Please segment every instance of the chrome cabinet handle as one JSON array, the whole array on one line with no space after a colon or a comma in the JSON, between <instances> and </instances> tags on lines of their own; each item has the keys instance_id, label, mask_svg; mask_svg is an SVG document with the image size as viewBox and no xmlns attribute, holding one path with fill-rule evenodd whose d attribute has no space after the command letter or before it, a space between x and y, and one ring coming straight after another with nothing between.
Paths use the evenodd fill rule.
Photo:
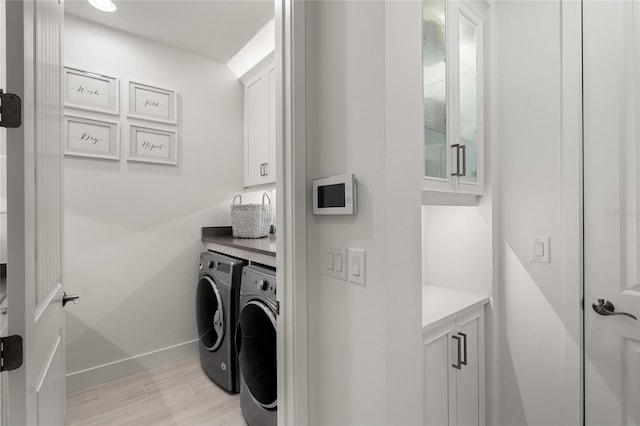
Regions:
<instances>
[{"instance_id":1,"label":"chrome cabinet handle","mask_svg":"<svg viewBox=\"0 0 640 426\"><path fill-rule=\"evenodd\" d=\"M461 349L462 349L460 340L461 340L459 336L453 336L451 337L457 341L457 363L452 364L453 367L457 369L461 369L462 364L461 361Z\"/></svg>"},{"instance_id":2,"label":"chrome cabinet handle","mask_svg":"<svg viewBox=\"0 0 640 426\"><path fill-rule=\"evenodd\" d=\"M76 294L69 295L68 296L66 292L64 292L63 295L62 301L63 307L69 302L74 302L72 303L77 304L79 302L80 296Z\"/></svg>"},{"instance_id":3,"label":"chrome cabinet handle","mask_svg":"<svg viewBox=\"0 0 640 426\"><path fill-rule=\"evenodd\" d=\"M462 336L463 346L463 352L464 356L463 360L460 361L460 364L465 365L467 365L467 334L459 332L458 335Z\"/></svg>"},{"instance_id":4,"label":"chrome cabinet handle","mask_svg":"<svg viewBox=\"0 0 640 426\"><path fill-rule=\"evenodd\" d=\"M451 173L451 176L460 176L460 144L454 144L450 147L456 149L456 171L455 173Z\"/></svg>"},{"instance_id":5,"label":"chrome cabinet handle","mask_svg":"<svg viewBox=\"0 0 640 426\"><path fill-rule=\"evenodd\" d=\"M264 176L268 176L269 172L268 174L268 168L267 170L268 163L265 162L264 165Z\"/></svg>"},{"instance_id":6,"label":"chrome cabinet handle","mask_svg":"<svg viewBox=\"0 0 640 426\"><path fill-rule=\"evenodd\" d=\"M459 144L454 144L450 146L456 149L456 172L450 175L455 176L461 177L466 176L466 146ZM462 156L461 154L462 151ZM462 157L462 162L461 160Z\"/></svg>"},{"instance_id":7,"label":"chrome cabinet handle","mask_svg":"<svg viewBox=\"0 0 640 426\"><path fill-rule=\"evenodd\" d=\"M458 172L459 170L458 176L461 177L466 176L466 146L464 145L460 145L459 150L462 151L462 172L459 171L461 169L458 169Z\"/></svg>"},{"instance_id":8,"label":"chrome cabinet handle","mask_svg":"<svg viewBox=\"0 0 640 426\"><path fill-rule=\"evenodd\" d=\"M600 315L606 316L617 315L625 316L633 319L637 320L636 316L629 313L621 312L615 312L615 306L610 301L603 299L597 299L595 303L592 304L593 310Z\"/></svg>"},{"instance_id":9,"label":"chrome cabinet handle","mask_svg":"<svg viewBox=\"0 0 640 426\"><path fill-rule=\"evenodd\" d=\"M264 163L261 163L260 166L260 176L264 176Z\"/></svg>"}]
</instances>

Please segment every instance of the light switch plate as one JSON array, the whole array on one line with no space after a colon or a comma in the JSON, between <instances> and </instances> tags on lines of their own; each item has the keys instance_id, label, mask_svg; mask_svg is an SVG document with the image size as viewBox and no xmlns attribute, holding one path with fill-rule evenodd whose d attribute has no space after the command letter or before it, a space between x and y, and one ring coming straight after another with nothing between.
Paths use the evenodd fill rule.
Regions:
<instances>
[{"instance_id":1,"label":"light switch plate","mask_svg":"<svg viewBox=\"0 0 640 426\"><path fill-rule=\"evenodd\" d=\"M332 248L328 248L326 256L327 257L325 269L325 275L338 279L347 281L347 252L346 248ZM333 262L331 262L331 256L333 256ZM332 266L332 269L329 268Z\"/></svg>"},{"instance_id":2,"label":"light switch plate","mask_svg":"<svg viewBox=\"0 0 640 426\"><path fill-rule=\"evenodd\" d=\"M366 251L363 249L358 249L350 248L348 251L348 259L349 277L349 281L358 284L364 285L366 282Z\"/></svg>"},{"instance_id":3,"label":"light switch plate","mask_svg":"<svg viewBox=\"0 0 640 426\"><path fill-rule=\"evenodd\" d=\"M531 237L531 261L535 262L550 263L550 237L544 236L537 237Z\"/></svg>"}]
</instances>

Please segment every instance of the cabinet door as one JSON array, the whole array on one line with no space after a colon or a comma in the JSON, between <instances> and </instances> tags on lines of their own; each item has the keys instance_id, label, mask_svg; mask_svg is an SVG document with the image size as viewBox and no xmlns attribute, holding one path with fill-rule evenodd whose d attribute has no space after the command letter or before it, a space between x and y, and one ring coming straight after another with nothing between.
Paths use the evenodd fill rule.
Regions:
<instances>
[{"instance_id":1,"label":"cabinet door","mask_svg":"<svg viewBox=\"0 0 640 426\"><path fill-rule=\"evenodd\" d=\"M482 30L482 21L479 15L463 3L455 3L454 9L455 15L454 29L457 46L456 74L453 78L456 82L456 128L454 132L456 140L456 144L454 160L457 164L452 167L457 175L456 180L457 192L472 194L482 194L483 186L483 115Z\"/></svg>"},{"instance_id":2,"label":"cabinet door","mask_svg":"<svg viewBox=\"0 0 640 426\"><path fill-rule=\"evenodd\" d=\"M262 73L245 85L245 114L244 161L244 176L245 186L257 185L265 182L265 168L264 164L268 162L268 149L269 127L267 106L268 104L268 82L265 73Z\"/></svg>"},{"instance_id":3,"label":"cabinet door","mask_svg":"<svg viewBox=\"0 0 640 426\"><path fill-rule=\"evenodd\" d=\"M442 426L455 425L455 371L452 367L452 337L455 333L455 324L453 321L424 334L424 375L423 379L424 387L424 396L423 413L425 426Z\"/></svg>"},{"instance_id":4,"label":"cabinet door","mask_svg":"<svg viewBox=\"0 0 640 426\"><path fill-rule=\"evenodd\" d=\"M457 321L457 335L461 337L463 365L457 374L456 386L457 413L456 411L457 424L461 426L484 426L485 422L484 395L484 318L483 308L461 317Z\"/></svg>"},{"instance_id":5,"label":"cabinet door","mask_svg":"<svg viewBox=\"0 0 640 426\"><path fill-rule=\"evenodd\" d=\"M422 0L422 61L423 83L423 150L424 166L423 170L424 188L430 190L451 192L453 183L451 173L451 153L449 137L449 130L450 124L447 119L449 108L449 62L446 58L450 57L447 26L450 7L445 0Z\"/></svg>"},{"instance_id":6,"label":"cabinet door","mask_svg":"<svg viewBox=\"0 0 640 426\"><path fill-rule=\"evenodd\" d=\"M268 91L267 108L268 130L268 139L267 143L268 147L268 156L265 168L265 183L271 183L275 182L276 170L276 113L276 77L275 66L271 66L267 72Z\"/></svg>"},{"instance_id":7,"label":"cabinet door","mask_svg":"<svg viewBox=\"0 0 640 426\"><path fill-rule=\"evenodd\" d=\"M481 195L483 190L483 122L484 118L483 109L482 15L487 12L485 2L471 2L436 0L423 0L422 31L423 103L423 126L424 130L423 151L424 157L423 190L432 191Z\"/></svg>"}]
</instances>

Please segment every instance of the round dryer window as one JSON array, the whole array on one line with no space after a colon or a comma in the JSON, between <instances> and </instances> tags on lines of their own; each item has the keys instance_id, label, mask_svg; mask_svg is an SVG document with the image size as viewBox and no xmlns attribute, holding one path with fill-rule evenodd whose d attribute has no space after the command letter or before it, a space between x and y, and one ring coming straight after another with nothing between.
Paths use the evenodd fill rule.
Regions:
<instances>
[{"instance_id":1,"label":"round dryer window","mask_svg":"<svg viewBox=\"0 0 640 426\"><path fill-rule=\"evenodd\" d=\"M196 300L196 314L199 337L204 347L210 351L214 351L218 349L223 339L225 330L224 311L224 307L218 287L211 277L205 276L198 281Z\"/></svg>"},{"instance_id":2,"label":"round dryer window","mask_svg":"<svg viewBox=\"0 0 640 426\"><path fill-rule=\"evenodd\" d=\"M236 332L236 344L241 373L250 393L255 401L265 408L272 409L277 406L277 370L276 347L276 318L271 309L263 303L258 301L250 301L242 308Z\"/></svg>"}]
</instances>

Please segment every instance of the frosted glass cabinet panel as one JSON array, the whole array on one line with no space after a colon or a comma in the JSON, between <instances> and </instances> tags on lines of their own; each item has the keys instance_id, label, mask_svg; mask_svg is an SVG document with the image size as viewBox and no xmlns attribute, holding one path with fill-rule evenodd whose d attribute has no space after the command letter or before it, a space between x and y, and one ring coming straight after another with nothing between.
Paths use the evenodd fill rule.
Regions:
<instances>
[{"instance_id":1,"label":"frosted glass cabinet panel","mask_svg":"<svg viewBox=\"0 0 640 426\"><path fill-rule=\"evenodd\" d=\"M464 151L465 169L460 175L461 181L474 183L478 181L477 137L477 86L476 82L477 74L477 25L460 13L459 18L459 133L459 144Z\"/></svg>"},{"instance_id":2,"label":"frosted glass cabinet panel","mask_svg":"<svg viewBox=\"0 0 640 426\"><path fill-rule=\"evenodd\" d=\"M423 0L422 6L423 127L424 131L423 146L424 159L423 190L427 192L454 193L481 195L483 190L483 151L482 38L483 24L482 19L489 5L484 1L434 0Z\"/></svg>"},{"instance_id":3,"label":"frosted glass cabinet panel","mask_svg":"<svg viewBox=\"0 0 640 426\"><path fill-rule=\"evenodd\" d=\"M445 28L445 8L446 4L444 0L430 0L424 2L422 29L423 53L424 135L425 163L425 176L442 179L447 179L448 174L446 156L447 147L446 114L447 87Z\"/></svg>"}]
</instances>

